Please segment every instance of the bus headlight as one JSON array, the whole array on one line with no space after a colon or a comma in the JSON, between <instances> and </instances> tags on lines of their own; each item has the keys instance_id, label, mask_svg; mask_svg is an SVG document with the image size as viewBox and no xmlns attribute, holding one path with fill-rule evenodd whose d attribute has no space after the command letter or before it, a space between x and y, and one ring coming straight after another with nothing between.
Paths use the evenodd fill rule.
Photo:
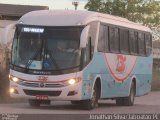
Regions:
<instances>
[{"instance_id":1,"label":"bus headlight","mask_svg":"<svg viewBox=\"0 0 160 120\"><path fill-rule=\"evenodd\" d=\"M10 95L11 94L15 93L13 94L19 94L17 89L13 88L10 88L9 93L10 91Z\"/></svg>"},{"instance_id":2,"label":"bus headlight","mask_svg":"<svg viewBox=\"0 0 160 120\"><path fill-rule=\"evenodd\" d=\"M20 80L18 78L14 77L11 79L15 82L18 82Z\"/></svg>"},{"instance_id":3,"label":"bus headlight","mask_svg":"<svg viewBox=\"0 0 160 120\"><path fill-rule=\"evenodd\" d=\"M14 93L15 91L15 89L14 88L10 88L10 93Z\"/></svg>"},{"instance_id":4,"label":"bus headlight","mask_svg":"<svg viewBox=\"0 0 160 120\"><path fill-rule=\"evenodd\" d=\"M76 80L74 79L69 79L68 82L70 85L74 85L76 82Z\"/></svg>"},{"instance_id":5,"label":"bus headlight","mask_svg":"<svg viewBox=\"0 0 160 120\"><path fill-rule=\"evenodd\" d=\"M9 77L10 80L11 76L10 73L8 77Z\"/></svg>"},{"instance_id":6,"label":"bus headlight","mask_svg":"<svg viewBox=\"0 0 160 120\"><path fill-rule=\"evenodd\" d=\"M19 79L16 77L14 77L10 76L10 80L12 80L12 81L17 83L18 81L19 83Z\"/></svg>"},{"instance_id":7,"label":"bus headlight","mask_svg":"<svg viewBox=\"0 0 160 120\"><path fill-rule=\"evenodd\" d=\"M67 86L68 85L74 85L82 80L80 79L82 78L73 78L71 79L66 80L68 81L63 82L63 85Z\"/></svg>"},{"instance_id":8,"label":"bus headlight","mask_svg":"<svg viewBox=\"0 0 160 120\"><path fill-rule=\"evenodd\" d=\"M18 82L20 80L18 78L14 77L11 79L15 82Z\"/></svg>"}]
</instances>

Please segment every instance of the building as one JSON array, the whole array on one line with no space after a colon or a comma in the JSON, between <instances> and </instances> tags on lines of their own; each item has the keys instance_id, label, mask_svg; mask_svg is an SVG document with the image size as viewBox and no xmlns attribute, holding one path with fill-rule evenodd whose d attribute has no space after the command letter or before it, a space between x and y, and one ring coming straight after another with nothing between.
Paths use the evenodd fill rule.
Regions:
<instances>
[{"instance_id":1,"label":"building","mask_svg":"<svg viewBox=\"0 0 160 120\"><path fill-rule=\"evenodd\" d=\"M17 23L15 22L23 15L29 12L37 10L46 10L50 8L46 6L38 6L22 5L18 5L4 4L0 4L0 37L1 35L0 39L0 43L1 45L4 40L4 28L8 25L13 23Z\"/></svg>"},{"instance_id":2,"label":"building","mask_svg":"<svg viewBox=\"0 0 160 120\"><path fill-rule=\"evenodd\" d=\"M37 6L23 5L18 5L4 4L0 4L0 19L3 20L17 20L23 15L29 12L37 10L43 10L50 9L46 6Z\"/></svg>"}]
</instances>

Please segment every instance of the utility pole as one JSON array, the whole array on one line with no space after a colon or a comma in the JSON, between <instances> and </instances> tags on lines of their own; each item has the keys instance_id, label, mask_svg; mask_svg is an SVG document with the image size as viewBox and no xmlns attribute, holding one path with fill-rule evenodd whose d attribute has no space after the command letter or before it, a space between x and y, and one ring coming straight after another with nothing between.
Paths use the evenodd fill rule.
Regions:
<instances>
[{"instance_id":1,"label":"utility pole","mask_svg":"<svg viewBox=\"0 0 160 120\"><path fill-rule=\"evenodd\" d=\"M75 10L77 10L77 8L79 4L80 3L76 0L72 2L72 6L73 4L75 6Z\"/></svg>"}]
</instances>

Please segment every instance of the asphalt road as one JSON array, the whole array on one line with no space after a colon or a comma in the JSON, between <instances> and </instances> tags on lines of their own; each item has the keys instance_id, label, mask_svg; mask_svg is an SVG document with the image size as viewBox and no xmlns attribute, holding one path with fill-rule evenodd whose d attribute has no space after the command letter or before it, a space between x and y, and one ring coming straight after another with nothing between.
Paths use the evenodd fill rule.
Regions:
<instances>
[{"instance_id":1,"label":"asphalt road","mask_svg":"<svg viewBox=\"0 0 160 120\"><path fill-rule=\"evenodd\" d=\"M83 117L83 115L87 115L84 117L90 117L90 114L132 114L136 113L140 114L147 113L151 113L155 114L156 113L160 113L160 92L152 92L149 94L144 96L138 97L136 97L135 104L135 105L131 107L121 106L117 106L115 105L115 101L107 100L100 100L99 103L99 107L89 111L88 110L84 110L80 107L82 106L75 105L71 105L71 103L70 102L62 101L52 101L51 105L49 106L42 106L38 108L33 108L28 105L28 103L22 102L24 103L0 104L0 114L5 115L7 114L16 115L16 114L23 115L23 120L40 120L44 118L45 120L52 119L60 120L61 119L67 120L72 119L71 116L75 117L74 114L76 114L76 116L80 116L75 120L81 120L81 117ZM20 116L18 120L21 118ZM24 116L26 115L27 113L27 116ZM2 118L2 117L0 118L1 120ZM25 119L24 119L25 117L27 118ZM31 117L29 118L26 117Z\"/></svg>"}]
</instances>

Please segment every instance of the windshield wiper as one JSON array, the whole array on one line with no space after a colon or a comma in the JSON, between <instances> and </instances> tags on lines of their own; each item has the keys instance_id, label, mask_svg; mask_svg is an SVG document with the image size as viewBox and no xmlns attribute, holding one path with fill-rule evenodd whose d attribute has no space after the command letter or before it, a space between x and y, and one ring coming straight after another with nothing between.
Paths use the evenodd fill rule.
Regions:
<instances>
[{"instance_id":1,"label":"windshield wiper","mask_svg":"<svg viewBox=\"0 0 160 120\"><path fill-rule=\"evenodd\" d=\"M56 61L53 56L50 50L46 49L46 55L48 53L50 56L50 58L52 62L55 66L57 71L58 71L62 74L63 73Z\"/></svg>"},{"instance_id":2,"label":"windshield wiper","mask_svg":"<svg viewBox=\"0 0 160 120\"><path fill-rule=\"evenodd\" d=\"M41 53L41 48L38 48L35 53L34 55L33 53L33 57L32 55L27 63L25 68L26 68L27 71L28 69L32 63L33 61L37 56L37 55Z\"/></svg>"}]
</instances>

